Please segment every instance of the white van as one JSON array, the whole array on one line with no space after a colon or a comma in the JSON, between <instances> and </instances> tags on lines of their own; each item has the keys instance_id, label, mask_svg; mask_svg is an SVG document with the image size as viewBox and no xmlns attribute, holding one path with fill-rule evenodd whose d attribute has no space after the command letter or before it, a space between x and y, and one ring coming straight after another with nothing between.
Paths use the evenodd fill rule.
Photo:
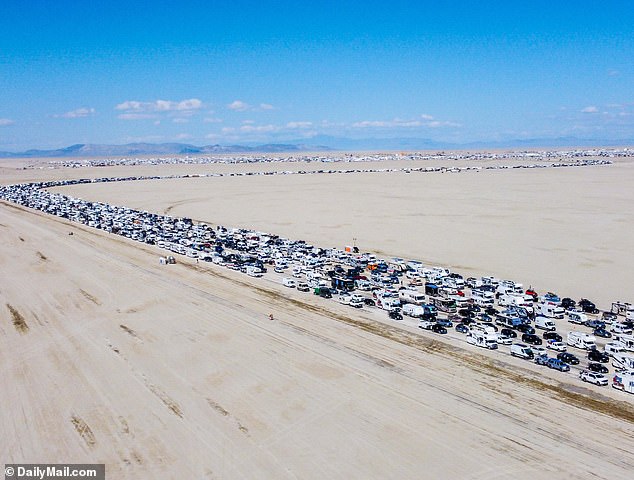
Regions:
<instances>
[{"instance_id":1,"label":"white van","mask_svg":"<svg viewBox=\"0 0 634 480\"><path fill-rule=\"evenodd\" d=\"M525 359L529 359L529 360L534 358L533 352L529 346L525 344L520 344L516 343L516 344L511 345L510 352L512 356L514 356Z\"/></svg>"},{"instance_id":2,"label":"white van","mask_svg":"<svg viewBox=\"0 0 634 480\"><path fill-rule=\"evenodd\" d=\"M421 305L425 303L425 295L421 293L415 289L403 289L399 291L399 298L402 303L406 303L410 304Z\"/></svg>"},{"instance_id":3,"label":"white van","mask_svg":"<svg viewBox=\"0 0 634 480\"><path fill-rule=\"evenodd\" d=\"M535 319L535 327L541 329L549 331L555 331L556 327L555 323L551 320L544 316L539 315Z\"/></svg>"},{"instance_id":4,"label":"white van","mask_svg":"<svg viewBox=\"0 0 634 480\"><path fill-rule=\"evenodd\" d=\"M476 289L472 290L471 298L475 304L482 307L493 306L495 299L493 292L486 291Z\"/></svg>"},{"instance_id":5,"label":"white van","mask_svg":"<svg viewBox=\"0 0 634 480\"><path fill-rule=\"evenodd\" d=\"M630 334L632 333L632 329L630 328L625 324L618 322L613 322L610 327L610 331L613 333L618 334Z\"/></svg>"}]
</instances>

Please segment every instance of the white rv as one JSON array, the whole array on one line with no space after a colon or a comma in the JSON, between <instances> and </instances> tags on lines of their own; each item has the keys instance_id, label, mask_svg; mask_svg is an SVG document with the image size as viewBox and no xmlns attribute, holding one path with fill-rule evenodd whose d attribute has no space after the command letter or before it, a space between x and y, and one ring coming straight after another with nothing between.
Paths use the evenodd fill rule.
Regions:
<instances>
[{"instance_id":1,"label":"white rv","mask_svg":"<svg viewBox=\"0 0 634 480\"><path fill-rule=\"evenodd\" d=\"M613 322L610 327L610 331L613 333L618 334L625 334L627 335L632 333L632 329L626 324L618 322Z\"/></svg>"},{"instance_id":2,"label":"white rv","mask_svg":"<svg viewBox=\"0 0 634 480\"><path fill-rule=\"evenodd\" d=\"M562 319L564 318L564 309L561 307L549 302L545 302L538 305L537 313L549 318Z\"/></svg>"},{"instance_id":3,"label":"white rv","mask_svg":"<svg viewBox=\"0 0 634 480\"><path fill-rule=\"evenodd\" d=\"M629 354L625 353L617 353L613 355L612 365L618 370L634 370L634 355Z\"/></svg>"},{"instance_id":4,"label":"white rv","mask_svg":"<svg viewBox=\"0 0 634 480\"><path fill-rule=\"evenodd\" d=\"M399 298L401 303L406 304L423 305L425 302L425 295L421 293L415 289L404 289L399 291Z\"/></svg>"},{"instance_id":5,"label":"white rv","mask_svg":"<svg viewBox=\"0 0 634 480\"><path fill-rule=\"evenodd\" d=\"M614 338L615 342L617 342L621 345L622 345L625 350L630 351L634 351L634 335L628 334L617 334Z\"/></svg>"},{"instance_id":6,"label":"white rv","mask_svg":"<svg viewBox=\"0 0 634 480\"><path fill-rule=\"evenodd\" d=\"M579 324L584 324L587 320L587 316L583 313L579 311L569 310L566 313L566 314L570 323Z\"/></svg>"},{"instance_id":7,"label":"white rv","mask_svg":"<svg viewBox=\"0 0 634 480\"><path fill-rule=\"evenodd\" d=\"M567 338L567 345L586 350L590 350L596 348L596 338L592 335L590 335L584 332L579 332L573 331L568 333Z\"/></svg>"},{"instance_id":8,"label":"white rv","mask_svg":"<svg viewBox=\"0 0 634 480\"><path fill-rule=\"evenodd\" d=\"M403 315L406 315L412 317L419 318L423 316L425 311L424 307L417 305L409 303L403 305L402 310Z\"/></svg>"},{"instance_id":9,"label":"white rv","mask_svg":"<svg viewBox=\"0 0 634 480\"><path fill-rule=\"evenodd\" d=\"M493 292L485 291L477 289L472 290L471 298L474 304L482 307L493 306L495 299Z\"/></svg>"},{"instance_id":10,"label":"white rv","mask_svg":"<svg viewBox=\"0 0 634 480\"><path fill-rule=\"evenodd\" d=\"M634 393L634 372L630 371L631 372L616 373L613 378L612 387L630 393Z\"/></svg>"},{"instance_id":11,"label":"white rv","mask_svg":"<svg viewBox=\"0 0 634 480\"><path fill-rule=\"evenodd\" d=\"M478 330L479 329L472 329L467 335L466 339L468 343L472 344L479 347L490 349L498 349L497 336L494 332Z\"/></svg>"}]
</instances>

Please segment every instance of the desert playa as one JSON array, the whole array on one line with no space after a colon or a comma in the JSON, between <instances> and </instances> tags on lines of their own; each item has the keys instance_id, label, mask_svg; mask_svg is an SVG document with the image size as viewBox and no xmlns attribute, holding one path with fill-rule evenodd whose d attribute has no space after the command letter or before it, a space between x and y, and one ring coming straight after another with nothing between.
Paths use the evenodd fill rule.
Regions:
<instances>
[{"instance_id":1,"label":"desert playa","mask_svg":"<svg viewBox=\"0 0 634 480\"><path fill-rule=\"evenodd\" d=\"M106 463L107 478L279 479L454 478L582 478L627 479L634 470L634 405L630 394L585 386L578 379L536 369L522 360L500 357L392 322L370 310L354 312L342 305L289 290L267 278L257 280L217 266L182 258L173 266L158 265L159 249L2 201L0 205L0 341L2 409L0 416L0 453L5 462ZM611 165L554 169L474 171L459 173L380 173L196 178L76 185L53 189L67 195L229 226L254 228L328 247L356 243L364 250L445 265L466 275L493 275L576 298L587 295L605 309L613 299L633 300L634 162L622 158ZM18 170L3 162L2 183L105 176L188 174L243 170L320 169L314 164L144 166L73 169Z\"/></svg>"}]
</instances>

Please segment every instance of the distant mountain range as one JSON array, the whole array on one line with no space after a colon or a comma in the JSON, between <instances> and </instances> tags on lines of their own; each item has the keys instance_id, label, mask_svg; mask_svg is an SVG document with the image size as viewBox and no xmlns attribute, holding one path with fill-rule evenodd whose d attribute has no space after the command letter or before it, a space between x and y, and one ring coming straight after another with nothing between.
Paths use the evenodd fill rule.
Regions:
<instances>
[{"instance_id":1,"label":"distant mountain range","mask_svg":"<svg viewBox=\"0 0 634 480\"><path fill-rule=\"evenodd\" d=\"M293 140L283 143L235 145L214 145L200 146L178 143L131 143L123 145L88 144L77 144L61 149L45 150L33 149L22 152L0 152L0 158L75 157L109 157L155 155L216 154L241 153L283 153L329 151L337 150L350 151L370 151L393 150L403 151L426 150L463 150L548 148L606 146L634 146L634 139L609 141L592 139L582 139L570 137L523 139L490 142L451 143L418 138L374 138L356 139L321 135L310 138L311 144L306 144L304 140Z\"/></svg>"},{"instance_id":2,"label":"distant mountain range","mask_svg":"<svg viewBox=\"0 0 634 480\"><path fill-rule=\"evenodd\" d=\"M34 149L21 152L0 152L0 157L8 158L41 157L103 157L153 155L215 154L230 153L251 153L260 152L265 153L331 150L329 147L317 145L293 144L269 144L249 146L243 145L215 145L199 146L177 143L164 143L160 144L144 143L131 143L122 145L86 144L76 144L62 149L44 150Z\"/></svg>"}]
</instances>

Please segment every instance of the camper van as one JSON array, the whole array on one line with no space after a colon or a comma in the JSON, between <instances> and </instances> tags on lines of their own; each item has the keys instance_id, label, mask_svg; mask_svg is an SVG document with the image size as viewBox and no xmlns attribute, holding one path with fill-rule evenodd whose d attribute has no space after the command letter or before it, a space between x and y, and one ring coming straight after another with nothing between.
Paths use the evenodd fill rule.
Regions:
<instances>
[{"instance_id":1,"label":"camper van","mask_svg":"<svg viewBox=\"0 0 634 480\"><path fill-rule=\"evenodd\" d=\"M618 370L634 370L634 355L626 353L617 353L613 355L612 365Z\"/></svg>"},{"instance_id":2,"label":"camper van","mask_svg":"<svg viewBox=\"0 0 634 480\"><path fill-rule=\"evenodd\" d=\"M614 336L614 341L619 343L619 344L623 346L624 350L630 351L634 351L634 335L628 334L618 334Z\"/></svg>"},{"instance_id":3,"label":"camper van","mask_svg":"<svg viewBox=\"0 0 634 480\"><path fill-rule=\"evenodd\" d=\"M522 320L518 317L505 312L496 315L495 323L500 326L505 327L511 328L515 328L522 324Z\"/></svg>"},{"instance_id":4,"label":"camper van","mask_svg":"<svg viewBox=\"0 0 634 480\"><path fill-rule=\"evenodd\" d=\"M535 312L549 318L562 319L564 318L564 309L550 302L546 302L538 305L537 312Z\"/></svg>"},{"instance_id":5,"label":"camper van","mask_svg":"<svg viewBox=\"0 0 634 480\"><path fill-rule=\"evenodd\" d=\"M613 322L610 327L610 331L615 334L623 334L628 335L632 333L632 330L627 324L618 322Z\"/></svg>"},{"instance_id":6,"label":"camper van","mask_svg":"<svg viewBox=\"0 0 634 480\"><path fill-rule=\"evenodd\" d=\"M472 291L471 298L474 304L482 307L493 306L495 299L493 292L485 291L484 290L474 289Z\"/></svg>"},{"instance_id":7,"label":"camper van","mask_svg":"<svg viewBox=\"0 0 634 480\"><path fill-rule=\"evenodd\" d=\"M469 333L466 338L467 342L476 346L489 349L498 349L497 339L497 335L493 332L477 330L478 329L472 329Z\"/></svg>"},{"instance_id":8,"label":"camper van","mask_svg":"<svg viewBox=\"0 0 634 480\"><path fill-rule=\"evenodd\" d=\"M403 289L399 291L399 298L402 304L406 304L423 305L425 301L425 295L422 294L415 289Z\"/></svg>"},{"instance_id":9,"label":"camper van","mask_svg":"<svg viewBox=\"0 0 634 480\"><path fill-rule=\"evenodd\" d=\"M634 372L630 371L631 372L616 373L613 378L612 387L617 389L622 390L628 393L634 393Z\"/></svg>"},{"instance_id":10,"label":"camper van","mask_svg":"<svg viewBox=\"0 0 634 480\"><path fill-rule=\"evenodd\" d=\"M567 339L567 345L586 350L588 350L596 348L596 338L592 335L590 335L584 332L579 332L574 331L568 332Z\"/></svg>"},{"instance_id":11,"label":"camper van","mask_svg":"<svg viewBox=\"0 0 634 480\"><path fill-rule=\"evenodd\" d=\"M570 310L566 311L566 313L567 318L568 316L568 320L570 323L579 324L586 324L584 323L588 320L587 316L583 313L579 311Z\"/></svg>"}]
</instances>

